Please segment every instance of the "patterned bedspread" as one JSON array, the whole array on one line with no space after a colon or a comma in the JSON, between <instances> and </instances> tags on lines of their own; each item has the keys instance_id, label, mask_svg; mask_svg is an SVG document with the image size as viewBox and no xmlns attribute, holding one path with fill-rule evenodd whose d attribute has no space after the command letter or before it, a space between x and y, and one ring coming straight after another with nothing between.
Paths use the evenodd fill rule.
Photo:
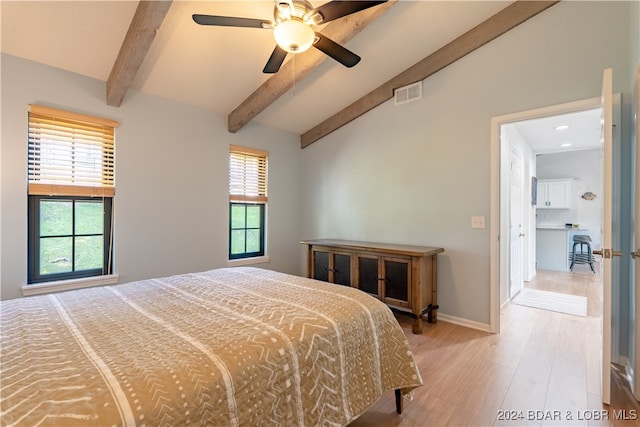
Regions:
<instances>
[{"instance_id":1,"label":"patterned bedspread","mask_svg":"<svg viewBox=\"0 0 640 427\"><path fill-rule=\"evenodd\" d=\"M240 267L135 282L127 284L30 297L1 302L0 424L4 426L71 425L113 426L237 425L346 425L366 410L385 391L398 388L410 389L423 383L403 332L386 305L358 290L261 269Z\"/></svg>"}]
</instances>

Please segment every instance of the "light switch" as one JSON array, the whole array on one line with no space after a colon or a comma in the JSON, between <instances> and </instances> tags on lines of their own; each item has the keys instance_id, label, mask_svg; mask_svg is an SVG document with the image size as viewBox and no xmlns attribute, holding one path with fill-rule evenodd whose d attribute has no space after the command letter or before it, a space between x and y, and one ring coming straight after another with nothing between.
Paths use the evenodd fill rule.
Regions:
<instances>
[{"instance_id":1,"label":"light switch","mask_svg":"<svg viewBox=\"0 0 640 427\"><path fill-rule=\"evenodd\" d=\"M472 216L471 219L471 228L482 229L486 228L485 227L485 217L483 216Z\"/></svg>"}]
</instances>

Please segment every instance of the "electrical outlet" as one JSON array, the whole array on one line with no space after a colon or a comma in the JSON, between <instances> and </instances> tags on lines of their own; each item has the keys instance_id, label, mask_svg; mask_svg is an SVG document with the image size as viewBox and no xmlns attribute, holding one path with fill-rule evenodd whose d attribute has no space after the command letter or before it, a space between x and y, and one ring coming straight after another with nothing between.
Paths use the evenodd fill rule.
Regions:
<instances>
[{"instance_id":1,"label":"electrical outlet","mask_svg":"<svg viewBox=\"0 0 640 427\"><path fill-rule=\"evenodd\" d=\"M486 228L485 227L485 217L483 216L472 216L471 219L471 228L482 229Z\"/></svg>"}]
</instances>

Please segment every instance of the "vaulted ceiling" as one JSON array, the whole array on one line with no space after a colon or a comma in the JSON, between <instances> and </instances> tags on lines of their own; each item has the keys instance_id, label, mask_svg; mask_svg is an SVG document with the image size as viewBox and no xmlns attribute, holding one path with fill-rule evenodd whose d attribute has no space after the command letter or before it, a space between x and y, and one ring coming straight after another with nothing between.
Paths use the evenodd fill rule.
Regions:
<instances>
[{"instance_id":1,"label":"vaulted ceiling","mask_svg":"<svg viewBox=\"0 0 640 427\"><path fill-rule=\"evenodd\" d=\"M1 7L2 30L1 47L3 52L105 81L105 102L117 106L136 96L139 91L203 108L228 117L230 131L240 131L246 123L255 122L301 135L302 146L307 145L390 97L394 88L422 79L556 2L454 1L392 1L328 23L318 29L363 58L354 68L347 68L314 49L299 55L291 55L276 75L263 74L262 70L275 45L271 30L248 28L199 26L190 18L193 13L268 19L273 19L274 1L162 1L147 2L127 1L3 1ZM312 1L314 8L327 1Z\"/></svg>"}]
</instances>

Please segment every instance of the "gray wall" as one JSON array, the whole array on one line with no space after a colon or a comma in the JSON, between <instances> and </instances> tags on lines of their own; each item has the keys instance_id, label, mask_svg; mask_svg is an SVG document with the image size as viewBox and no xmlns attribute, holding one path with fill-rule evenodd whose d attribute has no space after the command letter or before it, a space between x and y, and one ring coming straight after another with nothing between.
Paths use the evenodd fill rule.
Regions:
<instances>
[{"instance_id":1,"label":"gray wall","mask_svg":"<svg viewBox=\"0 0 640 427\"><path fill-rule=\"evenodd\" d=\"M21 297L20 287L26 284L27 258L27 113L30 102L118 120L120 124L116 131L116 175L114 265L121 282L226 266L228 241L228 148L230 143L269 150L269 191L267 247L271 262L260 266L299 275L300 188L299 183L301 154L298 136L252 124L235 135L226 131L226 118L207 111L140 93L130 93L120 109L105 104L105 83L64 71L7 55L2 55L2 119L0 225L1 299Z\"/></svg>"},{"instance_id":2,"label":"gray wall","mask_svg":"<svg viewBox=\"0 0 640 427\"><path fill-rule=\"evenodd\" d=\"M489 230L470 229L470 216L485 215L489 223L490 199L490 117L600 96L603 69L614 68L614 92L630 93L630 9L636 6L629 2L561 2L424 81L422 100L396 107L389 101L302 151L305 176L303 196L303 238L329 237L426 245L445 247L445 253L439 255L439 306L442 314L483 325L489 324L489 293L490 253Z\"/></svg>"},{"instance_id":3,"label":"gray wall","mask_svg":"<svg viewBox=\"0 0 640 427\"><path fill-rule=\"evenodd\" d=\"M640 354L638 353L640 332L638 328L640 324L640 307L635 304L640 289L635 289L635 275L640 274L639 264L632 262L629 257L623 257L621 264L621 283L626 284L628 279L629 287L622 285L620 291L621 320L620 343L620 353L628 357L630 366L635 372L635 397L640 400ZM623 133L628 132L623 138L623 145L620 151L623 166L621 181L629 184L622 189L623 204L622 211L633 211L633 202L640 196L638 192L640 188L640 165L634 164L635 153L639 149L636 137L637 131L628 126L623 126ZM630 27L630 62L629 85L633 89L636 71L640 65L640 1L633 1L629 15ZM633 239L634 227L640 227L640 224L634 224L634 219L630 214L628 217L623 215L621 227L622 236L627 236L621 243L621 250L625 253L638 248L633 246ZM627 115L622 117L626 122L633 125L634 119L630 109L626 109ZM632 103L631 96L627 96L622 102L627 105ZM633 172L635 167L635 183L629 182ZM635 121L638 126L638 117Z\"/></svg>"},{"instance_id":4,"label":"gray wall","mask_svg":"<svg viewBox=\"0 0 640 427\"><path fill-rule=\"evenodd\" d=\"M629 99L632 70L639 57L638 2L562 2L424 81L424 99L395 108L391 100L300 152L296 136L251 124L238 134L226 133L225 119L210 112L140 94L130 93L121 108L107 107L104 101L104 83L8 56L2 55L2 131L0 187L0 289L2 299L19 296L19 289L26 281L26 112L28 103L40 103L120 120L118 139L115 264L122 281L225 266L227 241L226 158L228 143L247 145L270 150L269 246L272 263L267 267L300 274L305 270L299 238L332 237L441 246L447 251L439 257L439 301L442 313L483 325L489 323L489 230L470 229L470 216L489 216L490 168L489 139L490 117L599 96L603 68L614 68L614 91L623 93L623 137L629 137Z\"/></svg>"},{"instance_id":5,"label":"gray wall","mask_svg":"<svg viewBox=\"0 0 640 427\"><path fill-rule=\"evenodd\" d=\"M640 307L637 303L640 290L635 287L640 270L637 263L631 262L630 267L629 305L631 314L628 320L629 336L622 336L622 340L628 341L629 345L629 353L630 365L636 373L634 389L634 393L637 399L640 399L640 381L637 374L640 370L640 329L637 327L640 322ZM634 83L637 70L640 70L640 2L636 1L633 5L629 19L631 20L631 55L632 61L631 65L632 71L630 76L632 88ZM636 178L635 185L632 185L630 189L635 201L638 200L640 188L640 164L635 163L635 168ZM640 132L637 127L635 133L632 137L633 141L632 147L633 154L637 156L638 145L640 142L638 139ZM640 224L636 223L634 225L634 220L630 219L631 227L630 234L637 231ZM636 99L636 114L640 105L640 99ZM636 115L636 127L639 123L639 119ZM640 247L636 246L632 248L638 250Z\"/></svg>"}]
</instances>

